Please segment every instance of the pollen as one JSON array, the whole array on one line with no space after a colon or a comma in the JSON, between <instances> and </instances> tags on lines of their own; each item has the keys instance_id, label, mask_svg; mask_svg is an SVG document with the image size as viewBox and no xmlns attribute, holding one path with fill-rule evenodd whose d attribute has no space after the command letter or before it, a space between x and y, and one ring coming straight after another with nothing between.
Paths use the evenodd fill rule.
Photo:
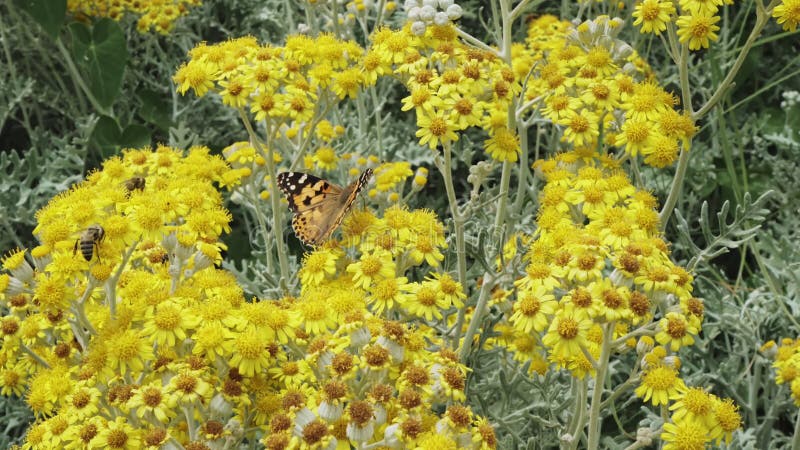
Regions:
<instances>
[{"instance_id":1,"label":"pollen","mask_svg":"<svg viewBox=\"0 0 800 450\"><path fill-rule=\"evenodd\" d=\"M635 315L640 317L644 316L648 314L650 310L650 301L647 296L638 291L632 291L630 299L630 308Z\"/></svg>"},{"instance_id":2,"label":"pollen","mask_svg":"<svg viewBox=\"0 0 800 450\"><path fill-rule=\"evenodd\" d=\"M379 367L382 366L388 362L389 354L387 349L379 345L373 345L365 349L363 354L364 358L368 365L375 367Z\"/></svg>"},{"instance_id":3,"label":"pollen","mask_svg":"<svg viewBox=\"0 0 800 450\"><path fill-rule=\"evenodd\" d=\"M120 429L116 429L110 431L106 440L109 447L114 448L124 448L126 443L128 439L128 435L124 431Z\"/></svg>"},{"instance_id":4,"label":"pollen","mask_svg":"<svg viewBox=\"0 0 800 450\"><path fill-rule=\"evenodd\" d=\"M422 367L416 366L410 366L404 371L403 376L411 385L420 386L425 385L429 383L429 375L427 370Z\"/></svg>"},{"instance_id":5,"label":"pollen","mask_svg":"<svg viewBox=\"0 0 800 450\"><path fill-rule=\"evenodd\" d=\"M258 335L254 333L242 333L236 341L236 350L246 359L257 359L263 351L264 345ZM325 316L323 312L321 316Z\"/></svg>"},{"instance_id":6,"label":"pollen","mask_svg":"<svg viewBox=\"0 0 800 450\"><path fill-rule=\"evenodd\" d=\"M352 421L361 427L367 424L373 418L374 410L371 404L365 401L358 400L351 403L348 408Z\"/></svg>"},{"instance_id":7,"label":"pollen","mask_svg":"<svg viewBox=\"0 0 800 450\"><path fill-rule=\"evenodd\" d=\"M322 440L328 433L328 426L321 420L318 419L311 422L304 427L302 431L303 440L308 444L314 444Z\"/></svg>"},{"instance_id":8,"label":"pollen","mask_svg":"<svg viewBox=\"0 0 800 450\"><path fill-rule=\"evenodd\" d=\"M79 438L82 442L87 443L91 441L97 435L98 431L96 425L92 423L88 423L81 428L78 433Z\"/></svg>"},{"instance_id":9,"label":"pollen","mask_svg":"<svg viewBox=\"0 0 800 450\"><path fill-rule=\"evenodd\" d=\"M428 286L421 286L417 292L416 291L417 301L421 304L425 306L432 306L436 304L437 300L437 292L432 288Z\"/></svg>"},{"instance_id":10,"label":"pollen","mask_svg":"<svg viewBox=\"0 0 800 450\"><path fill-rule=\"evenodd\" d=\"M624 298L617 291L613 290L605 290L602 295L604 304L608 307L614 309L619 308L624 305Z\"/></svg>"},{"instance_id":11,"label":"pollen","mask_svg":"<svg viewBox=\"0 0 800 450\"><path fill-rule=\"evenodd\" d=\"M372 255L368 255L362 259L361 264L361 269L364 275L368 277L371 277L379 273L382 267L382 263L380 257Z\"/></svg>"},{"instance_id":12,"label":"pollen","mask_svg":"<svg viewBox=\"0 0 800 450\"><path fill-rule=\"evenodd\" d=\"M420 394L416 391L412 389L406 389L399 393L398 398L400 405L404 408L408 410L415 408L422 404L422 400Z\"/></svg>"},{"instance_id":13,"label":"pollen","mask_svg":"<svg viewBox=\"0 0 800 450\"><path fill-rule=\"evenodd\" d=\"M577 263L578 267L582 270L587 271L592 270L595 266L597 259L594 255L584 253L578 258Z\"/></svg>"},{"instance_id":14,"label":"pollen","mask_svg":"<svg viewBox=\"0 0 800 450\"><path fill-rule=\"evenodd\" d=\"M559 321L557 329L559 335L563 338L568 340L573 339L577 337L579 333L579 325L577 321L573 318L567 317L568 318L563 318Z\"/></svg>"},{"instance_id":15,"label":"pollen","mask_svg":"<svg viewBox=\"0 0 800 450\"><path fill-rule=\"evenodd\" d=\"M197 386L197 378L187 374L180 374L175 384L179 390L188 394L195 391L194 390Z\"/></svg>"},{"instance_id":16,"label":"pollen","mask_svg":"<svg viewBox=\"0 0 800 450\"><path fill-rule=\"evenodd\" d=\"M457 368L453 367L448 367L442 372L442 377L446 384L452 388L458 390L463 390L465 387L465 380L464 376Z\"/></svg>"},{"instance_id":17,"label":"pollen","mask_svg":"<svg viewBox=\"0 0 800 450\"><path fill-rule=\"evenodd\" d=\"M142 398L145 405L152 408L160 405L163 397L160 389L153 387L148 387L142 394Z\"/></svg>"},{"instance_id":18,"label":"pollen","mask_svg":"<svg viewBox=\"0 0 800 450\"><path fill-rule=\"evenodd\" d=\"M445 119L440 117L434 117L431 121L429 128L431 132L434 136L440 137L446 135L448 130L447 123Z\"/></svg>"},{"instance_id":19,"label":"pollen","mask_svg":"<svg viewBox=\"0 0 800 450\"><path fill-rule=\"evenodd\" d=\"M579 114L575 114L571 119L569 123L569 127L576 133L582 133L586 131L590 128L590 124L587 118Z\"/></svg>"},{"instance_id":20,"label":"pollen","mask_svg":"<svg viewBox=\"0 0 800 450\"><path fill-rule=\"evenodd\" d=\"M154 447L159 446L165 440L167 436L167 431L163 428L153 428L146 433L143 438L145 445Z\"/></svg>"},{"instance_id":21,"label":"pollen","mask_svg":"<svg viewBox=\"0 0 800 450\"><path fill-rule=\"evenodd\" d=\"M526 295L521 298L517 304L517 309L522 312L525 316L531 317L538 314L541 308L541 302L536 296L532 295Z\"/></svg>"},{"instance_id":22,"label":"pollen","mask_svg":"<svg viewBox=\"0 0 800 450\"><path fill-rule=\"evenodd\" d=\"M687 331L686 324L682 318L678 318L670 317L668 320L667 333L674 339L679 339L686 335Z\"/></svg>"},{"instance_id":23,"label":"pollen","mask_svg":"<svg viewBox=\"0 0 800 450\"><path fill-rule=\"evenodd\" d=\"M154 321L157 327L162 330L173 330L178 328L181 322L181 311L174 307L164 305L159 308L155 315Z\"/></svg>"}]
</instances>

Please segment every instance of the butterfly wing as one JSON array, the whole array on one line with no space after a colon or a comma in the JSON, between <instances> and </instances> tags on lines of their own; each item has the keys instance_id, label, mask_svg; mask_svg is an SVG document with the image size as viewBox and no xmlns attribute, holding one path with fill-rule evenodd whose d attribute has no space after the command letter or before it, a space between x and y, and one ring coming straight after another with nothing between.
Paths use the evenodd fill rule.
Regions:
<instances>
[{"instance_id":1,"label":"butterfly wing","mask_svg":"<svg viewBox=\"0 0 800 450\"><path fill-rule=\"evenodd\" d=\"M297 237L307 245L316 245L326 240L339 225L360 191L370 178L373 171L367 169L356 181L343 189L315 176L298 172L285 172L278 174L277 179L278 185L286 195L290 207L294 213L292 224L293 229Z\"/></svg>"},{"instance_id":2,"label":"butterfly wing","mask_svg":"<svg viewBox=\"0 0 800 450\"><path fill-rule=\"evenodd\" d=\"M324 234L320 237L320 241L324 241L328 239L333 232L341 223L352 206L361 190L365 187L372 175L372 170L368 168L358 177L360 178L343 189L339 198L338 212L335 216L331 216L331 221Z\"/></svg>"},{"instance_id":3,"label":"butterfly wing","mask_svg":"<svg viewBox=\"0 0 800 450\"><path fill-rule=\"evenodd\" d=\"M284 172L277 175L277 184L286 195L290 208L294 213L292 221L292 226L296 235L300 240L309 245L316 245L327 231L329 218L336 213L342 191L340 187L312 175L298 172Z\"/></svg>"}]
</instances>

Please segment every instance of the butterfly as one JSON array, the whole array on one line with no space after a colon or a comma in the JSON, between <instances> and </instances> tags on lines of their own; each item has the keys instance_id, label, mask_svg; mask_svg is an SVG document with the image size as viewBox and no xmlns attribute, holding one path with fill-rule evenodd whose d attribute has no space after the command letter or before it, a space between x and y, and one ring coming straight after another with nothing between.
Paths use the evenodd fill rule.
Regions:
<instances>
[{"instance_id":1,"label":"butterfly","mask_svg":"<svg viewBox=\"0 0 800 450\"><path fill-rule=\"evenodd\" d=\"M290 208L294 214L292 221L292 227L296 236L307 245L314 246L326 241L339 225L354 202L358 194L368 182L372 175L372 170L368 168L361 174L357 180L345 187L340 187L320 178L306 173L296 172L282 172L277 175L277 185L286 195Z\"/></svg>"}]
</instances>

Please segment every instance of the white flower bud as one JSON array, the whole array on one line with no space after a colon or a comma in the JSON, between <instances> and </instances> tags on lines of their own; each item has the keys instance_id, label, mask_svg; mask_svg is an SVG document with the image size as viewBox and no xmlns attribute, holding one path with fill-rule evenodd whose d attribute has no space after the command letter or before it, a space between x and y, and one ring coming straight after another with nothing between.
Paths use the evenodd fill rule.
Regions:
<instances>
[{"instance_id":1,"label":"white flower bud","mask_svg":"<svg viewBox=\"0 0 800 450\"><path fill-rule=\"evenodd\" d=\"M437 25L442 26L447 24L451 21L450 20L447 13L443 12L437 12L434 17L434 23Z\"/></svg>"},{"instance_id":2,"label":"white flower bud","mask_svg":"<svg viewBox=\"0 0 800 450\"><path fill-rule=\"evenodd\" d=\"M297 29L298 33L303 34L310 34L308 33L312 30L311 29L308 25L304 23L300 23L299 25L298 23Z\"/></svg>"},{"instance_id":3,"label":"white flower bud","mask_svg":"<svg viewBox=\"0 0 800 450\"><path fill-rule=\"evenodd\" d=\"M411 9L415 7L419 7L420 5L419 1L417 0L405 0L403 7L404 11L408 12Z\"/></svg>"},{"instance_id":4,"label":"white flower bud","mask_svg":"<svg viewBox=\"0 0 800 450\"><path fill-rule=\"evenodd\" d=\"M414 6L407 11L407 16L408 20L413 21L417 21L421 18L420 17L421 8L417 6Z\"/></svg>"},{"instance_id":5,"label":"white flower bud","mask_svg":"<svg viewBox=\"0 0 800 450\"><path fill-rule=\"evenodd\" d=\"M451 5L446 9L446 13L449 19L452 21L456 20L462 17L463 11L463 10L459 5L455 4L452 5Z\"/></svg>"},{"instance_id":6,"label":"white flower bud","mask_svg":"<svg viewBox=\"0 0 800 450\"><path fill-rule=\"evenodd\" d=\"M232 406L225 398L221 393L217 393L212 399L210 403L210 410L214 415L223 417L228 416L232 413Z\"/></svg>"},{"instance_id":7,"label":"white flower bud","mask_svg":"<svg viewBox=\"0 0 800 450\"><path fill-rule=\"evenodd\" d=\"M417 21L412 23L411 27L411 31L414 35L418 36L422 36L425 34L426 28L426 24L421 21Z\"/></svg>"},{"instance_id":8,"label":"white flower bud","mask_svg":"<svg viewBox=\"0 0 800 450\"><path fill-rule=\"evenodd\" d=\"M342 416L343 412L343 406L337 402L336 404L328 402L327 400L323 400L319 405L317 410L319 417L329 422L337 421Z\"/></svg>"},{"instance_id":9,"label":"white flower bud","mask_svg":"<svg viewBox=\"0 0 800 450\"><path fill-rule=\"evenodd\" d=\"M454 4L454 0L438 0L438 5L441 10L445 10L449 8L450 6Z\"/></svg>"},{"instance_id":10,"label":"white flower bud","mask_svg":"<svg viewBox=\"0 0 800 450\"><path fill-rule=\"evenodd\" d=\"M359 426L352 422L348 423L346 430L346 434L348 438L352 441L364 443L372 439L374 432L374 423L371 419L370 421L366 423L364 427Z\"/></svg>"},{"instance_id":11,"label":"white flower bud","mask_svg":"<svg viewBox=\"0 0 800 450\"><path fill-rule=\"evenodd\" d=\"M436 9L436 8L438 4L438 0L422 0L422 5L425 6L429 6L432 8Z\"/></svg>"},{"instance_id":12,"label":"white flower bud","mask_svg":"<svg viewBox=\"0 0 800 450\"><path fill-rule=\"evenodd\" d=\"M420 20L427 22L428 22L432 21L436 13L436 9L433 7L429 5L424 5L420 10Z\"/></svg>"}]
</instances>

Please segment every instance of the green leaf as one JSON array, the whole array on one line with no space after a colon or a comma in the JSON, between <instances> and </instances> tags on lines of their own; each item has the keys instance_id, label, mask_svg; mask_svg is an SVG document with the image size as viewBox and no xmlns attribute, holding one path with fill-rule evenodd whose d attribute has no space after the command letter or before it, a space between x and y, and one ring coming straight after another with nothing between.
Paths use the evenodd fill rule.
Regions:
<instances>
[{"instance_id":1,"label":"green leaf","mask_svg":"<svg viewBox=\"0 0 800 450\"><path fill-rule=\"evenodd\" d=\"M96 125L92 133L90 141L99 153L99 160L101 161L116 154L120 146L122 135L121 129L115 118L108 116L101 116Z\"/></svg>"},{"instance_id":2,"label":"green leaf","mask_svg":"<svg viewBox=\"0 0 800 450\"><path fill-rule=\"evenodd\" d=\"M14 0L15 5L29 14L43 29L51 38L56 39L58 35L65 18L67 4L66 0Z\"/></svg>"},{"instance_id":3,"label":"green leaf","mask_svg":"<svg viewBox=\"0 0 800 450\"><path fill-rule=\"evenodd\" d=\"M141 103L141 107L137 111L140 116L146 121L158 127L163 131L167 131L174 125L169 113L170 107L169 102L165 101L165 94L150 90L143 90L137 94Z\"/></svg>"},{"instance_id":4,"label":"green leaf","mask_svg":"<svg viewBox=\"0 0 800 450\"><path fill-rule=\"evenodd\" d=\"M110 19L99 19L90 30L85 24L77 22L70 24L69 29L72 36L73 52L76 62L87 75L87 79L90 91L100 106L107 108L113 104L119 93L125 69L129 56L123 31L117 23Z\"/></svg>"},{"instance_id":5,"label":"green leaf","mask_svg":"<svg viewBox=\"0 0 800 450\"><path fill-rule=\"evenodd\" d=\"M132 124L127 126L120 137L120 145L124 148L138 148L150 145L152 137L148 128L142 125L136 124Z\"/></svg>"}]
</instances>

